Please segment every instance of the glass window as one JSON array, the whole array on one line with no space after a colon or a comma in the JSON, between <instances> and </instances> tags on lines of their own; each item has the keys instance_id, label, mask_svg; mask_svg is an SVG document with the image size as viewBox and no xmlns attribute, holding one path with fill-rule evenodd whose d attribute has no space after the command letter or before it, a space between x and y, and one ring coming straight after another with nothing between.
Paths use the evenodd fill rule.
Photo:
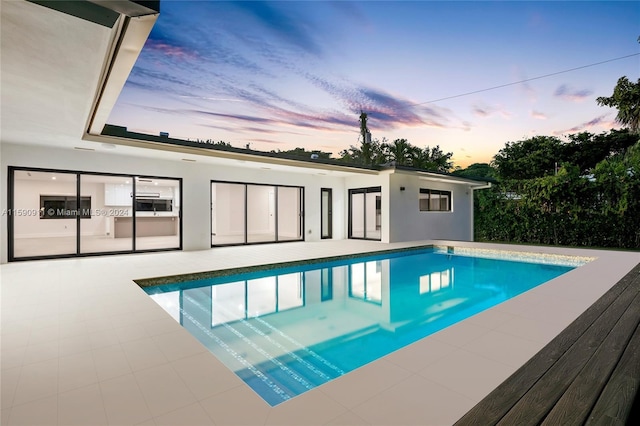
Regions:
<instances>
[{"instance_id":1,"label":"glass window","mask_svg":"<svg viewBox=\"0 0 640 426\"><path fill-rule=\"evenodd\" d=\"M300 187L219 182L212 181L211 204L211 214L212 246L220 245L245 244L286 241L298 241L304 239L302 210L304 196L304 189Z\"/></svg>"},{"instance_id":2,"label":"glass window","mask_svg":"<svg viewBox=\"0 0 640 426\"><path fill-rule=\"evenodd\" d=\"M132 176L113 176L82 174L80 178L81 196L90 196L94 201L88 220L81 220L80 227L80 253L87 253L129 251L133 249L132 184L133 180Z\"/></svg>"},{"instance_id":3,"label":"glass window","mask_svg":"<svg viewBox=\"0 0 640 426\"><path fill-rule=\"evenodd\" d=\"M246 212L247 222L247 243L264 242L276 242L276 189L274 186L254 185L247 185L247 208Z\"/></svg>"},{"instance_id":4,"label":"glass window","mask_svg":"<svg viewBox=\"0 0 640 426\"><path fill-rule=\"evenodd\" d=\"M211 191L212 221L211 234L212 232L212 245L243 244L246 242L245 237L245 190L246 184L213 182Z\"/></svg>"},{"instance_id":5,"label":"glass window","mask_svg":"<svg viewBox=\"0 0 640 426\"><path fill-rule=\"evenodd\" d=\"M48 256L75 255L77 248L77 219L75 213L75 205L77 194L77 175L73 173L53 171L16 170L13 175L13 231L11 236L13 244L13 258ZM73 204L68 200L73 199Z\"/></svg>"},{"instance_id":6,"label":"glass window","mask_svg":"<svg viewBox=\"0 0 640 426\"><path fill-rule=\"evenodd\" d=\"M370 188L349 189L349 238L381 240L382 232L382 212L381 187L372 187Z\"/></svg>"},{"instance_id":7,"label":"glass window","mask_svg":"<svg viewBox=\"0 0 640 426\"><path fill-rule=\"evenodd\" d=\"M135 204L135 244L136 250L149 250L173 248L180 248L180 180L151 177L136 177L134 194Z\"/></svg>"},{"instance_id":8,"label":"glass window","mask_svg":"<svg viewBox=\"0 0 640 426\"><path fill-rule=\"evenodd\" d=\"M420 211L451 211L451 191L434 190L421 188L419 194L419 205Z\"/></svg>"},{"instance_id":9,"label":"glass window","mask_svg":"<svg viewBox=\"0 0 640 426\"><path fill-rule=\"evenodd\" d=\"M36 257L71 256L92 253L106 253L142 251L160 249L179 249L181 245L181 223L180 204L181 180L168 178L146 178L129 175L101 174L88 172L27 169L9 167L9 175L12 183L10 205L18 214L9 217L9 260ZM136 206L142 210L136 214Z\"/></svg>"},{"instance_id":10,"label":"glass window","mask_svg":"<svg viewBox=\"0 0 640 426\"><path fill-rule=\"evenodd\" d=\"M302 203L302 189L297 187L283 187L277 187L277 217L278 241L293 241L302 239L301 207Z\"/></svg>"}]
</instances>

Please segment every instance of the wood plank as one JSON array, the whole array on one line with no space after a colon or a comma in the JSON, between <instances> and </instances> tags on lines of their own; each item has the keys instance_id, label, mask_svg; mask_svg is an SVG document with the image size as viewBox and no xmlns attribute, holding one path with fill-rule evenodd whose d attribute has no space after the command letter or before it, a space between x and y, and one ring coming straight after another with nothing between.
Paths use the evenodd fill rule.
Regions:
<instances>
[{"instance_id":1,"label":"wood plank","mask_svg":"<svg viewBox=\"0 0 640 426\"><path fill-rule=\"evenodd\" d=\"M632 302L637 292L634 286L630 284L625 289L592 324L541 378L527 392L509 411L498 424L528 424L541 422L573 381L586 363L592 356Z\"/></svg>"},{"instance_id":2,"label":"wood plank","mask_svg":"<svg viewBox=\"0 0 640 426\"><path fill-rule=\"evenodd\" d=\"M634 280L640 273L640 263L591 306L577 319L557 336L539 352L515 372L493 391L456 422L456 426L496 424L511 408L544 374L588 328Z\"/></svg>"},{"instance_id":3,"label":"wood plank","mask_svg":"<svg viewBox=\"0 0 640 426\"><path fill-rule=\"evenodd\" d=\"M638 285L634 285L636 295L633 301L600 345L594 354L587 362L574 380L543 421L542 425L552 425L583 424L587 419L592 408L595 404L627 347L640 321L640 293L637 289Z\"/></svg>"},{"instance_id":4,"label":"wood plank","mask_svg":"<svg viewBox=\"0 0 640 426\"><path fill-rule=\"evenodd\" d=\"M612 422L609 424L626 424L634 403L635 399L640 397L640 325L639 325L611 377L609 381L603 390L588 419L585 425L598 425Z\"/></svg>"}]
</instances>

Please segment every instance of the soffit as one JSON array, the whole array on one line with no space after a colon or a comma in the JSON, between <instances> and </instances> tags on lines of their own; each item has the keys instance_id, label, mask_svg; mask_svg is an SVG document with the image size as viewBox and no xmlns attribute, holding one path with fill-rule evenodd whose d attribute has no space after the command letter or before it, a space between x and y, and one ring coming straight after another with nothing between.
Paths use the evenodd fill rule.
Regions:
<instances>
[{"instance_id":1,"label":"soffit","mask_svg":"<svg viewBox=\"0 0 640 426\"><path fill-rule=\"evenodd\" d=\"M84 132L111 42L113 29L23 0L2 1L0 26L1 32L1 69L0 89L2 142L67 147L77 145Z\"/></svg>"}]
</instances>

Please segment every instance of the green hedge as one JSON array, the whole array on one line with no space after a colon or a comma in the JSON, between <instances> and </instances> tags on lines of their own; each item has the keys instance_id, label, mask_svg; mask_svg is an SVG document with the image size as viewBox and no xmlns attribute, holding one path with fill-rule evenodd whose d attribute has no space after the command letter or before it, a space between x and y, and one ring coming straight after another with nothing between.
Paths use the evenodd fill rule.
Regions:
<instances>
[{"instance_id":1,"label":"green hedge","mask_svg":"<svg viewBox=\"0 0 640 426\"><path fill-rule=\"evenodd\" d=\"M640 248L640 171L640 167L635 164L639 150L621 158L613 158L599 163L591 177L580 176L577 167L568 166L561 168L557 175L534 179L503 181L486 190L475 191L475 240L480 241L492 241L554 245L602 247L634 249Z\"/></svg>"}]
</instances>

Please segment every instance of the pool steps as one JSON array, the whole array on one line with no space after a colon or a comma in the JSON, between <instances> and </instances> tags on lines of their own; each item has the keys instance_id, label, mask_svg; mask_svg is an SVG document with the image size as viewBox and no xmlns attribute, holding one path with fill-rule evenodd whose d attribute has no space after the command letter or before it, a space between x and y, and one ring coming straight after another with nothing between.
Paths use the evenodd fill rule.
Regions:
<instances>
[{"instance_id":1,"label":"pool steps","mask_svg":"<svg viewBox=\"0 0 640 426\"><path fill-rule=\"evenodd\" d=\"M259 317L253 317L251 321L256 321L268 330L263 331L245 319L239 319L232 325L225 323L220 325L243 342L247 351L256 351L264 361L257 365L246 359L248 353L235 350L225 343L209 329L199 321L181 308L182 316L192 323L209 338L244 367L243 374L237 374L247 382L258 379L277 397L276 401L267 401L273 405L289 399L301 392L292 390L288 392L287 387L301 387L307 390L345 374L344 371L312 350L303 346L293 338ZM210 312L198 301L188 295L184 295L185 301L209 316ZM275 376L273 370L268 373L271 377L279 376L278 384L270 379L262 370L269 370L270 363L283 373ZM321 364L317 366L302 357L285 346L287 342L295 347L296 351ZM252 333L260 337L265 344L258 345L246 335ZM264 346L277 348L282 355L275 357ZM240 331L238 325L243 327L246 331ZM251 372L251 377L245 377L247 372ZM284 362L280 359L288 359L292 360ZM322 371L321 367L325 367L328 371ZM199 339L205 346L205 342ZM280 340L274 337L279 336Z\"/></svg>"}]
</instances>

